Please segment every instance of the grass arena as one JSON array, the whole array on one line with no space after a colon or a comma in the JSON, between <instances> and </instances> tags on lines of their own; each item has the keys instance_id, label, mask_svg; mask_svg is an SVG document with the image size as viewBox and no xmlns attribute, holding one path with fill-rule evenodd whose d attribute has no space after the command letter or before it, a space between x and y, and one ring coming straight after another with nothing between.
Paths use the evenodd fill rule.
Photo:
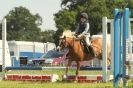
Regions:
<instances>
[{"instance_id":1,"label":"grass arena","mask_svg":"<svg viewBox=\"0 0 133 88\"><path fill-rule=\"evenodd\" d=\"M116 83L116 87L115 88L118 88L117 85L119 85L119 88L124 88L123 87L123 78L126 79L125 76L125 75L128 76L126 73L124 65L126 65L124 61L124 59L117 58L122 54L123 56L123 53L119 53L121 49L120 48L116 49L118 47L114 48L115 52L116 52L113 58L115 58L113 64L111 62L111 65L114 65L109 71L107 68L107 61L105 60L103 60L104 64L104 66L102 66L102 70L96 70L92 71L88 70L80 70L79 73L81 75L75 76L75 69L69 69L67 77L65 74L65 68L63 69L51 69L33 70L19 70L21 69L13 70L9 70L1 69L4 71L0 73L1 82L0 83L0 88L38 88L83 88L114 88L114 86L115 82ZM129 84L126 85L127 88L133 88L133 80L129 79L125 81ZM124 63L124 64L120 65L120 61L118 60L116 61L116 58L122 60ZM130 70L129 68L128 74L133 73L133 70ZM104 54L103 53L103 58L107 59L106 55ZM3 60L3 69L4 68L5 60ZM124 44L123 46L123 51L125 48L125 52L126 50ZM103 50L106 54L107 52L105 48L105 52L103 48ZM112 73L114 77L111 78L111 77ZM124 54L126 57L127 52L124 53L126 54ZM119 49L120 49L118 52L116 51ZM122 71L119 72L119 70L122 70ZM121 46L121 44L117 46ZM132 68L131 66L128 67ZM116 80L117 82L113 81ZM116 55L117 53L118 55L118 56ZM124 56L122 57L126 58ZM117 33L119 32L114 32ZM113 69L114 71L111 70ZM120 40L122 40L121 38ZM115 41L117 41L116 39ZM107 22L106 23L107 25ZM119 41L119 38L118 39ZM105 55L105 58L104 56ZM118 64L117 62L118 61ZM120 67L121 66L123 67ZM123 70L124 69L124 72ZM124 78L123 76L124 75ZM130 75L129 77L130 78ZM131 77L132 78L132 75Z\"/></svg>"},{"instance_id":2,"label":"grass arena","mask_svg":"<svg viewBox=\"0 0 133 88\"><path fill-rule=\"evenodd\" d=\"M106 83L100 82L96 82L90 83L86 82L80 83L72 81L62 81L62 77L65 73L63 69L59 70L59 69L57 70L8 70L10 71L6 72L6 76L8 74L26 74L35 75L35 74L39 75L43 75L47 74L45 75L49 74L50 75L55 74L59 75L59 79L55 82L51 82L39 81L35 80L29 81L22 81L12 80L14 81L8 80L1 80L0 84L0 88L8 88L6 87L13 88L27 88L28 85L28 88L45 88L43 87L48 88L82 88L80 87L87 88L113 88L113 86L112 81L110 81ZM80 74L85 75L89 74L90 75L97 75L102 73L102 71L80 71ZM128 88L132 88L133 86L132 80L129 80ZM69 70L69 74L73 75L75 74L75 70L74 69L70 69L72 70ZM120 88L122 88L122 85L120 85Z\"/></svg>"}]
</instances>

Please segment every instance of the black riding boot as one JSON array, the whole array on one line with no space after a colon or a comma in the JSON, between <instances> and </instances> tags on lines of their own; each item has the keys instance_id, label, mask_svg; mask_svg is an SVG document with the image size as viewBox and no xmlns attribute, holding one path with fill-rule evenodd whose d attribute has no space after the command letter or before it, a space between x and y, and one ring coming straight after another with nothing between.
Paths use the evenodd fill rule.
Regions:
<instances>
[{"instance_id":1,"label":"black riding boot","mask_svg":"<svg viewBox=\"0 0 133 88\"><path fill-rule=\"evenodd\" d=\"M93 57L96 57L96 54L92 46L90 46L88 47L90 52Z\"/></svg>"},{"instance_id":2,"label":"black riding boot","mask_svg":"<svg viewBox=\"0 0 133 88\"><path fill-rule=\"evenodd\" d=\"M87 53L90 53L90 51L89 47L86 42L87 41L83 40L82 41L84 47L84 51Z\"/></svg>"}]
</instances>

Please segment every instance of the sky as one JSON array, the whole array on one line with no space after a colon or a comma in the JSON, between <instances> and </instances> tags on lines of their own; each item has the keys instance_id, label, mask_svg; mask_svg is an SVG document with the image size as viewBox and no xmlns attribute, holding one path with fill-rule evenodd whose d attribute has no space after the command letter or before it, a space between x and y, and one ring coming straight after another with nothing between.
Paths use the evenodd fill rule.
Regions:
<instances>
[{"instance_id":1,"label":"sky","mask_svg":"<svg viewBox=\"0 0 133 88\"><path fill-rule=\"evenodd\" d=\"M54 19L54 18L53 14L57 13L61 8L60 4L61 2L61 0L0 0L0 20L7 14L8 14L10 10L11 10L15 7L23 6L30 10L31 13L34 14L38 13L43 19L43 23L41 27L43 31L44 30L50 29L55 30L56 30Z\"/></svg>"}]
</instances>

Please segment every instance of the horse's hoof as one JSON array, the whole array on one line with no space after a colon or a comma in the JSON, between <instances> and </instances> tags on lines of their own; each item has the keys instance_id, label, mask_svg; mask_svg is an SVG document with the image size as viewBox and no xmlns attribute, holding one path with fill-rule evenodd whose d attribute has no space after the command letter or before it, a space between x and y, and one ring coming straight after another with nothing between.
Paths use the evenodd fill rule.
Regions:
<instances>
[{"instance_id":1,"label":"horse's hoof","mask_svg":"<svg viewBox=\"0 0 133 88\"><path fill-rule=\"evenodd\" d=\"M66 75L62 75L62 81L67 81L67 76Z\"/></svg>"},{"instance_id":2,"label":"horse's hoof","mask_svg":"<svg viewBox=\"0 0 133 88\"><path fill-rule=\"evenodd\" d=\"M77 83L77 80L75 80L74 83Z\"/></svg>"},{"instance_id":3,"label":"horse's hoof","mask_svg":"<svg viewBox=\"0 0 133 88\"><path fill-rule=\"evenodd\" d=\"M68 77L65 75L63 75L63 79L66 79Z\"/></svg>"}]
</instances>

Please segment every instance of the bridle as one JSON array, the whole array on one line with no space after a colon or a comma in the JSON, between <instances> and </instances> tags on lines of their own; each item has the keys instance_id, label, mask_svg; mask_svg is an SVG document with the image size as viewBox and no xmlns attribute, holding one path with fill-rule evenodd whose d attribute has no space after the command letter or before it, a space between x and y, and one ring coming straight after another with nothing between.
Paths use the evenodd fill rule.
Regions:
<instances>
[{"instance_id":1,"label":"bridle","mask_svg":"<svg viewBox=\"0 0 133 88\"><path fill-rule=\"evenodd\" d=\"M62 37L64 38L60 38L59 43L59 47L62 48L67 48L66 40L66 36Z\"/></svg>"}]
</instances>

